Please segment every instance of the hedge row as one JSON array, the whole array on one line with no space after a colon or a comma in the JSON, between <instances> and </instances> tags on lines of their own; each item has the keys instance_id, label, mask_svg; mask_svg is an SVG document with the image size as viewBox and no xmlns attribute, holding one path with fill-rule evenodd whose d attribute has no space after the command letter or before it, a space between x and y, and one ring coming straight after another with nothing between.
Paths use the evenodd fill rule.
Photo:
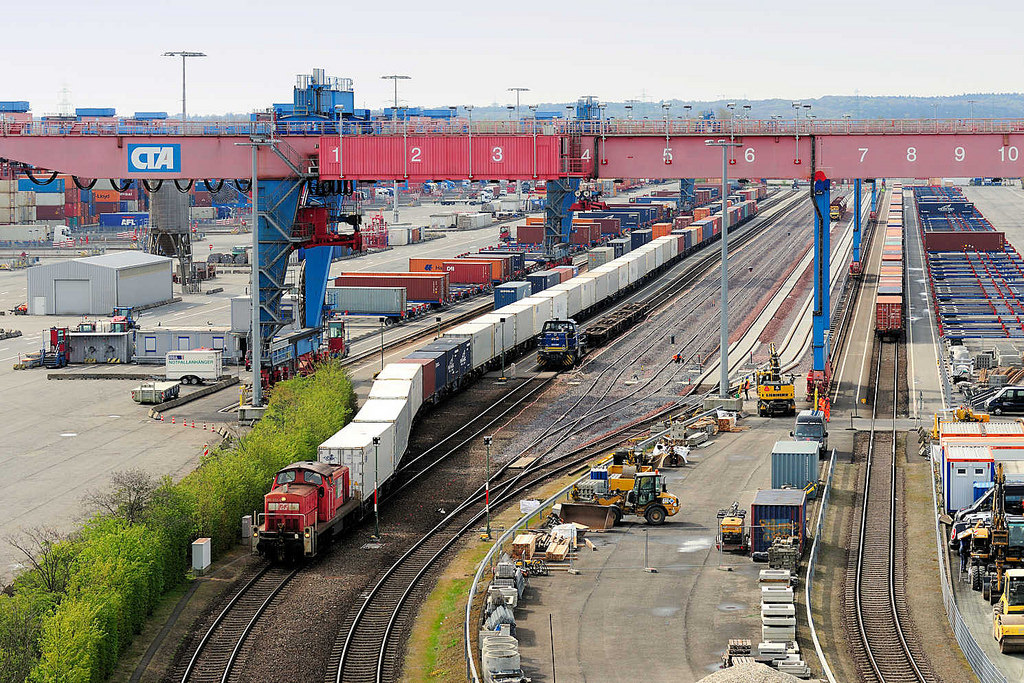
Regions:
<instances>
[{"instance_id":1,"label":"hedge row","mask_svg":"<svg viewBox=\"0 0 1024 683\"><path fill-rule=\"evenodd\" d=\"M177 485L166 478L150 497L140 519L131 524L123 515L94 515L74 537L42 544L36 567L16 579L12 596L0 595L0 683L32 682L90 683L104 681L163 594L183 581L189 566L189 547L194 538L211 537L215 556L238 541L241 517L260 507L274 472L293 461L314 459L316 446L347 423L355 412L355 394L345 372L336 364L325 365L312 376L276 384L264 417L235 447L217 449Z\"/></svg>"}]
</instances>

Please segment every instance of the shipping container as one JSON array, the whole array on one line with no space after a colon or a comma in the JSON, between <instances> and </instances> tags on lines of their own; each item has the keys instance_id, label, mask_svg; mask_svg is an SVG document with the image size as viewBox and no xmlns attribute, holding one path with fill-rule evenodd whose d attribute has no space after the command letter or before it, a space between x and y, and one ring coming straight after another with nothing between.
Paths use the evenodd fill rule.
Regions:
<instances>
[{"instance_id":1,"label":"shipping container","mask_svg":"<svg viewBox=\"0 0 1024 683\"><path fill-rule=\"evenodd\" d=\"M98 225L105 227L137 228L149 225L149 213L100 213L98 216Z\"/></svg>"},{"instance_id":2,"label":"shipping container","mask_svg":"<svg viewBox=\"0 0 1024 683\"><path fill-rule=\"evenodd\" d=\"M806 533L806 495L803 490L791 489L769 489L757 491L752 505L750 519L751 531L751 547L753 552L763 552L768 550L774 539L789 536L797 536L801 552Z\"/></svg>"},{"instance_id":3,"label":"shipping container","mask_svg":"<svg viewBox=\"0 0 1024 683\"><path fill-rule=\"evenodd\" d=\"M387 480L394 472L395 430L395 423L382 423L352 422L318 446L318 460L323 463L348 465L350 472L353 496L362 500L368 500L373 494L375 480L378 486ZM374 438L379 439L379 444L373 445Z\"/></svg>"},{"instance_id":4,"label":"shipping container","mask_svg":"<svg viewBox=\"0 0 1024 683\"><path fill-rule=\"evenodd\" d=\"M416 362L424 360L430 361L430 365L424 365L424 378L425 392L427 384L432 384L434 388L433 396L436 400L449 392L449 354L443 350L431 350L419 349L408 354L401 362ZM433 380L428 382L427 373L432 370L434 374Z\"/></svg>"},{"instance_id":5,"label":"shipping container","mask_svg":"<svg viewBox=\"0 0 1024 683\"><path fill-rule=\"evenodd\" d=\"M496 286L494 292L494 305L495 309L514 303L531 295L532 291L532 286L530 282L526 281L515 281Z\"/></svg>"},{"instance_id":6,"label":"shipping container","mask_svg":"<svg viewBox=\"0 0 1024 683\"><path fill-rule=\"evenodd\" d=\"M512 313L516 319L516 346L532 343L543 327L546 317L548 308L546 305L539 309L531 296L494 313L499 315Z\"/></svg>"},{"instance_id":7,"label":"shipping container","mask_svg":"<svg viewBox=\"0 0 1024 683\"><path fill-rule=\"evenodd\" d=\"M551 288L554 291L564 291L567 296L567 313L569 318L572 318L583 310L583 302L581 286L571 281L565 283L559 284Z\"/></svg>"},{"instance_id":8,"label":"shipping container","mask_svg":"<svg viewBox=\"0 0 1024 683\"><path fill-rule=\"evenodd\" d=\"M400 287L407 289L407 301L438 304L444 304L450 302L450 280L448 275L443 273L345 273L335 279L334 284L339 287L385 287L389 288Z\"/></svg>"},{"instance_id":9,"label":"shipping container","mask_svg":"<svg viewBox=\"0 0 1024 683\"><path fill-rule=\"evenodd\" d=\"M409 435L411 431L412 413L409 400L368 399L360 408L353 418L352 423L393 424L394 448L388 455L392 458L391 465L391 473L396 470L407 448ZM385 453L379 453L378 457L382 458Z\"/></svg>"},{"instance_id":10,"label":"shipping container","mask_svg":"<svg viewBox=\"0 0 1024 683\"><path fill-rule=\"evenodd\" d=\"M525 298L519 303L528 304L534 307L535 329L539 330L543 328L543 323L555 318L554 311L554 303L552 297L545 297L541 294Z\"/></svg>"},{"instance_id":11,"label":"shipping container","mask_svg":"<svg viewBox=\"0 0 1024 683\"><path fill-rule=\"evenodd\" d=\"M444 351L446 360L448 364L447 379L447 385L451 390L461 386L464 378L472 371L472 349L468 340L446 339L442 337L421 347L422 351Z\"/></svg>"},{"instance_id":12,"label":"shipping container","mask_svg":"<svg viewBox=\"0 0 1024 683\"><path fill-rule=\"evenodd\" d=\"M632 244L630 237L623 237L611 240L608 242L608 246L614 249L615 258L621 257L630 252L632 248L631 244Z\"/></svg>"},{"instance_id":13,"label":"shipping container","mask_svg":"<svg viewBox=\"0 0 1024 683\"><path fill-rule=\"evenodd\" d=\"M771 455L771 484L773 489L792 488L804 489L808 484L818 482L818 443L813 441L798 441L786 440L776 442ZM812 489L809 497L815 497Z\"/></svg>"},{"instance_id":14,"label":"shipping container","mask_svg":"<svg viewBox=\"0 0 1024 683\"><path fill-rule=\"evenodd\" d=\"M478 319L471 322L461 324L444 333L444 338L463 339L470 341L473 370L485 368L495 356L495 329L493 324L488 322L482 322Z\"/></svg>"},{"instance_id":15,"label":"shipping container","mask_svg":"<svg viewBox=\"0 0 1024 683\"><path fill-rule=\"evenodd\" d=\"M526 276L526 280L531 283L531 294L536 294L562 282L559 273L548 270L536 273L531 273Z\"/></svg>"},{"instance_id":16,"label":"shipping container","mask_svg":"<svg viewBox=\"0 0 1024 683\"><path fill-rule=\"evenodd\" d=\"M551 313L551 319L559 319L563 320L568 318L568 294L563 291L547 290L531 296L530 299L550 299L552 308Z\"/></svg>"},{"instance_id":17,"label":"shipping container","mask_svg":"<svg viewBox=\"0 0 1024 683\"><path fill-rule=\"evenodd\" d=\"M514 258L509 255L472 254L459 257L454 260L467 260L477 262L492 262L492 282L504 282L509 280L519 269L515 268ZM441 268L445 260L441 260Z\"/></svg>"},{"instance_id":18,"label":"shipping container","mask_svg":"<svg viewBox=\"0 0 1024 683\"><path fill-rule=\"evenodd\" d=\"M422 404L433 401L436 390L436 381L437 373L434 360L429 358L411 358L407 357L396 361L396 364L406 364L419 366L420 370L419 373L422 383Z\"/></svg>"},{"instance_id":19,"label":"shipping container","mask_svg":"<svg viewBox=\"0 0 1024 683\"><path fill-rule=\"evenodd\" d=\"M424 392L424 366L418 363L397 362L388 363L375 379L369 395L370 398L389 398L388 393L397 393L401 390L387 386L393 383L409 383L409 393L413 415L415 415L429 395ZM378 389L378 384L382 385Z\"/></svg>"},{"instance_id":20,"label":"shipping container","mask_svg":"<svg viewBox=\"0 0 1024 683\"><path fill-rule=\"evenodd\" d=\"M878 294L876 301L876 315L875 328L876 334L882 336L899 335L902 330L902 297L898 295L890 295Z\"/></svg>"},{"instance_id":21,"label":"shipping container","mask_svg":"<svg viewBox=\"0 0 1024 683\"><path fill-rule=\"evenodd\" d=\"M588 251L588 270L591 271L615 258L615 251L613 247L599 247Z\"/></svg>"},{"instance_id":22,"label":"shipping container","mask_svg":"<svg viewBox=\"0 0 1024 683\"><path fill-rule=\"evenodd\" d=\"M502 281L503 268L501 263L491 259L437 259L416 257L408 259L410 272L449 273L450 284L486 284Z\"/></svg>"},{"instance_id":23,"label":"shipping container","mask_svg":"<svg viewBox=\"0 0 1024 683\"><path fill-rule=\"evenodd\" d=\"M406 314L408 307L406 293L406 289L401 287L334 287L328 286L326 290L326 305L333 311L341 315L347 314L356 315L379 315L391 317L402 317Z\"/></svg>"},{"instance_id":24,"label":"shipping container","mask_svg":"<svg viewBox=\"0 0 1024 683\"><path fill-rule=\"evenodd\" d=\"M490 325L493 331L493 357L500 355L503 350L507 353L516 347L516 315L503 309L502 312L496 312L484 315L474 319L474 322Z\"/></svg>"}]
</instances>

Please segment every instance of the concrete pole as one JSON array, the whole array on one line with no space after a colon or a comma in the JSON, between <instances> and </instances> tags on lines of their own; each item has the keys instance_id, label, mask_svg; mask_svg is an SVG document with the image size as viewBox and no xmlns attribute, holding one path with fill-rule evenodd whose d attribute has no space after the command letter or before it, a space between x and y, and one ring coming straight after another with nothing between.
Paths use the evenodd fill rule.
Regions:
<instances>
[{"instance_id":1,"label":"concrete pole","mask_svg":"<svg viewBox=\"0 0 1024 683\"><path fill-rule=\"evenodd\" d=\"M728 192L727 172L728 166L728 149L723 143L722 148L722 198L722 227L721 250L721 316L720 325L721 329L720 352L720 389L719 396L723 399L729 398L729 386L728 343L729 339L728 328L728 238L729 219L727 198Z\"/></svg>"},{"instance_id":2,"label":"concrete pole","mask_svg":"<svg viewBox=\"0 0 1024 683\"><path fill-rule=\"evenodd\" d=\"M252 207L251 218L252 228L251 301L252 305L251 336L252 341L250 350L252 375L253 379L252 406L257 407L262 405L261 369L262 362L261 351L260 281L259 274L260 254L259 247L259 216L258 203L259 199L258 180L258 157L259 145L254 142L251 146L251 161L252 165L251 192Z\"/></svg>"}]
</instances>

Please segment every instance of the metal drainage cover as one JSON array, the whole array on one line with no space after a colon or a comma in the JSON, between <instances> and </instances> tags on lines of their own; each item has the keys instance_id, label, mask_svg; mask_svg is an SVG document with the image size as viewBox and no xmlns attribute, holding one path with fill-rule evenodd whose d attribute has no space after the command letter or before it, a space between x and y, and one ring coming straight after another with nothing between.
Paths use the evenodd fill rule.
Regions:
<instances>
[{"instance_id":1,"label":"metal drainage cover","mask_svg":"<svg viewBox=\"0 0 1024 683\"><path fill-rule=\"evenodd\" d=\"M361 549L371 550L380 549L383 545L383 543L375 542L370 542L361 546Z\"/></svg>"}]
</instances>

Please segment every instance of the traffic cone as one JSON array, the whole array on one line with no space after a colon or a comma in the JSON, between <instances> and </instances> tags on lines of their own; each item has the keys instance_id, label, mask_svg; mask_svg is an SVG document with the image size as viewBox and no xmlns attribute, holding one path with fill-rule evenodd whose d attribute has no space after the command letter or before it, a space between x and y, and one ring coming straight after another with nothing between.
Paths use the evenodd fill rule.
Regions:
<instances>
[{"instance_id":1,"label":"traffic cone","mask_svg":"<svg viewBox=\"0 0 1024 683\"><path fill-rule=\"evenodd\" d=\"M172 415L171 422L172 425L175 424L175 417L173 416Z\"/></svg>"},{"instance_id":2,"label":"traffic cone","mask_svg":"<svg viewBox=\"0 0 1024 683\"><path fill-rule=\"evenodd\" d=\"M160 417L160 421L163 422L165 421L164 417L161 413Z\"/></svg>"},{"instance_id":3,"label":"traffic cone","mask_svg":"<svg viewBox=\"0 0 1024 683\"><path fill-rule=\"evenodd\" d=\"M193 419L191 423L191 428L195 429L195 422Z\"/></svg>"}]
</instances>

